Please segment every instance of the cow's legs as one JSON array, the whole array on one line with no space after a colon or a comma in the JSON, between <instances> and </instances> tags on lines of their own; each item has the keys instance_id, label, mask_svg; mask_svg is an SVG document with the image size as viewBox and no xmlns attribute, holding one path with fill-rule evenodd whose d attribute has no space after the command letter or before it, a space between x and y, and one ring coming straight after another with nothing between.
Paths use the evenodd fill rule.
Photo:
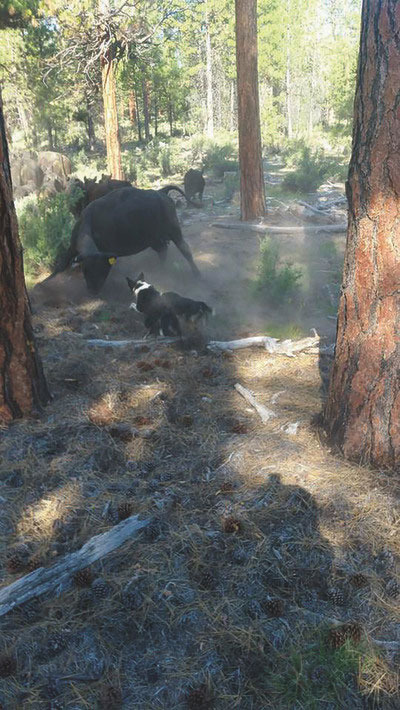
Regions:
<instances>
[{"instance_id":1,"label":"cow's legs","mask_svg":"<svg viewBox=\"0 0 400 710\"><path fill-rule=\"evenodd\" d=\"M167 258L168 248L166 245L165 247L157 251L158 256L162 265L165 265Z\"/></svg>"},{"instance_id":2,"label":"cow's legs","mask_svg":"<svg viewBox=\"0 0 400 710\"><path fill-rule=\"evenodd\" d=\"M175 242L176 246L188 262L194 275L198 277L200 276L200 272L194 262L192 254L189 246L183 238L178 241L177 239Z\"/></svg>"}]
</instances>

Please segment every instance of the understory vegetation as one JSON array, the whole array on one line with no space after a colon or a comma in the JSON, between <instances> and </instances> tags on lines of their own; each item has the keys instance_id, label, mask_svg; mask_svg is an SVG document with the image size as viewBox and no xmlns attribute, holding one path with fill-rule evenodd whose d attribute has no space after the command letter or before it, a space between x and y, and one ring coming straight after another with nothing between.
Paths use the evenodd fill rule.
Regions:
<instances>
[{"instance_id":1,"label":"understory vegetation","mask_svg":"<svg viewBox=\"0 0 400 710\"><path fill-rule=\"evenodd\" d=\"M43 197L29 196L21 200L17 206L20 236L24 252L24 264L26 273L30 276L38 275L42 271L52 269L61 252L67 249L70 242L72 228L75 221L70 209L71 197L64 192L53 196Z\"/></svg>"},{"instance_id":2,"label":"understory vegetation","mask_svg":"<svg viewBox=\"0 0 400 710\"><path fill-rule=\"evenodd\" d=\"M292 303L299 294L302 271L290 263L281 263L279 245L277 242L273 242L269 237L262 240L260 247L260 257L257 278L254 284L254 290L257 295L262 297L268 303L273 306L279 306Z\"/></svg>"}]
</instances>

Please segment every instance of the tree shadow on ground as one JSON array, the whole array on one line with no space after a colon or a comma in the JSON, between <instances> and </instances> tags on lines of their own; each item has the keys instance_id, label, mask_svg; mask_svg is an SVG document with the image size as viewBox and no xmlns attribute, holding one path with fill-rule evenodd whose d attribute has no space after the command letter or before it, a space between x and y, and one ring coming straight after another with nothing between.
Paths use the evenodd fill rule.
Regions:
<instances>
[{"instance_id":1,"label":"tree shadow on ground","mask_svg":"<svg viewBox=\"0 0 400 710\"><path fill-rule=\"evenodd\" d=\"M356 670L352 653L330 650L315 628L324 617L337 616L330 594L333 555L331 545L320 532L318 505L313 495L301 485L288 484L274 471L250 479L242 453L246 441L255 449L262 434L246 411L238 414L232 386L237 377L234 360L198 348L197 352L160 348L150 352L105 350L90 357L90 376L83 386L58 385L57 398L39 420L15 424L1 439L1 475L6 517L13 525L4 530L2 585L14 580L6 563L7 549L25 542L48 563L117 523L125 513L139 513L153 520L142 536L95 565L93 574L105 582L101 596L92 588L72 588L61 595L26 604L0 621L4 649L15 648L18 661L17 675L0 680L0 701L11 710L23 704L34 710L60 702L72 707L108 707L103 698L121 692L119 707L185 709L196 699L221 710L237 706L244 710L294 707L310 698L317 708L329 696L332 708L363 706L353 681ZM77 341L67 337L63 343L63 360L80 358L88 365L88 354ZM121 422L137 430L127 442L118 432ZM50 341L44 355L51 355L58 342ZM277 433L276 446L281 446L285 436ZM83 680L62 681L67 674ZM319 673L326 681L310 680ZM101 677L95 684L85 680Z\"/></svg>"}]
</instances>

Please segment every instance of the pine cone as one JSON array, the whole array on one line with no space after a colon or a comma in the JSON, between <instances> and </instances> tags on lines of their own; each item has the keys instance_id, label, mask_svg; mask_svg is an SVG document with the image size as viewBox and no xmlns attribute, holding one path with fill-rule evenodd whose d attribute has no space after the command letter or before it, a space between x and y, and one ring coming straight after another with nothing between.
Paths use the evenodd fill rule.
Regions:
<instances>
[{"instance_id":1,"label":"pine cone","mask_svg":"<svg viewBox=\"0 0 400 710\"><path fill-rule=\"evenodd\" d=\"M61 653L67 647L68 643L66 634L61 632L56 632L50 636L47 641L47 649L50 654L54 654Z\"/></svg>"},{"instance_id":2,"label":"pine cone","mask_svg":"<svg viewBox=\"0 0 400 710\"><path fill-rule=\"evenodd\" d=\"M262 609L260 604L257 600L253 599L249 601L248 607L249 613L251 617L255 618L259 618L262 614Z\"/></svg>"},{"instance_id":3,"label":"pine cone","mask_svg":"<svg viewBox=\"0 0 400 710\"><path fill-rule=\"evenodd\" d=\"M232 552L232 561L236 564L241 565L246 563L248 559L248 555L245 549L241 547L235 547L233 551Z\"/></svg>"},{"instance_id":4,"label":"pine cone","mask_svg":"<svg viewBox=\"0 0 400 710\"><path fill-rule=\"evenodd\" d=\"M4 677L3 678L15 675L17 668L16 658L11 654L5 653L0 656L0 677Z\"/></svg>"},{"instance_id":5,"label":"pine cone","mask_svg":"<svg viewBox=\"0 0 400 710\"><path fill-rule=\"evenodd\" d=\"M335 587L333 587L328 589L327 594L327 599L332 603L339 606L343 606L345 603L345 597L344 593L342 589Z\"/></svg>"},{"instance_id":6,"label":"pine cone","mask_svg":"<svg viewBox=\"0 0 400 710\"><path fill-rule=\"evenodd\" d=\"M144 599L142 595L139 590L134 588L132 589L128 589L124 590L121 597L121 601L124 607L129 610L135 610L140 609L143 604Z\"/></svg>"},{"instance_id":7,"label":"pine cone","mask_svg":"<svg viewBox=\"0 0 400 710\"><path fill-rule=\"evenodd\" d=\"M207 687L204 683L201 687L190 689L188 692L186 698L186 703L189 710L207 710L210 706L210 699Z\"/></svg>"},{"instance_id":8,"label":"pine cone","mask_svg":"<svg viewBox=\"0 0 400 710\"><path fill-rule=\"evenodd\" d=\"M100 697L100 706L101 710L119 710L122 706L123 701L122 694L120 689L113 685L109 685L104 687L103 688Z\"/></svg>"},{"instance_id":9,"label":"pine cone","mask_svg":"<svg viewBox=\"0 0 400 710\"><path fill-rule=\"evenodd\" d=\"M349 578L350 583L357 589L359 589L365 587L368 583L368 579L364 574L360 573L356 573L352 575Z\"/></svg>"},{"instance_id":10,"label":"pine cone","mask_svg":"<svg viewBox=\"0 0 400 710\"><path fill-rule=\"evenodd\" d=\"M327 669L323 666L316 666L310 670L310 679L312 683L316 685L325 686L328 678L328 674Z\"/></svg>"},{"instance_id":11,"label":"pine cone","mask_svg":"<svg viewBox=\"0 0 400 710\"><path fill-rule=\"evenodd\" d=\"M222 527L224 532L230 534L236 534L242 531L243 527L242 522L237 518L230 516L231 517L224 518L222 522Z\"/></svg>"},{"instance_id":12,"label":"pine cone","mask_svg":"<svg viewBox=\"0 0 400 710\"><path fill-rule=\"evenodd\" d=\"M155 518L143 529L143 536L146 542L153 542L157 541L162 534L166 531L167 527L166 523L162 519Z\"/></svg>"},{"instance_id":13,"label":"pine cone","mask_svg":"<svg viewBox=\"0 0 400 710\"><path fill-rule=\"evenodd\" d=\"M37 619L40 614L42 607L39 599L33 599L26 602L18 608L19 611L26 621L31 622Z\"/></svg>"},{"instance_id":14,"label":"pine cone","mask_svg":"<svg viewBox=\"0 0 400 710\"><path fill-rule=\"evenodd\" d=\"M342 627L338 627L329 630L327 640L329 646L334 649L337 649L344 645L347 639L347 635Z\"/></svg>"},{"instance_id":15,"label":"pine cone","mask_svg":"<svg viewBox=\"0 0 400 710\"><path fill-rule=\"evenodd\" d=\"M231 429L232 433L239 434L244 434L248 433L248 428L245 423L239 422L234 422Z\"/></svg>"},{"instance_id":16,"label":"pine cone","mask_svg":"<svg viewBox=\"0 0 400 710\"><path fill-rule=\"evenodd\" d=\"M6 563L8 571L13 574L18 573L25 571L28 562L29 554L29 549L27 545L21 544L9 550L7 556L7 563Z\"/></svg>"},{"instance_id":17,"label":"pine cone","mask_svg":"<svg viewBox=\"0 0 400 710\"><path fill-rule=\"evenodd\" d=\"M90 587L94 579L94 574L90 568L85 568L78 571L74 574L73 579L75 585L82 588L86 587Z\"/></svg>"},{"instance_id":18,"label":"pine cone","mask_svg":"<svg viewBox=\"0 0 400 710\"><path fill-rule=\"evenodd\" d=\"M207 571L204 571L200 578L199 583L200 586L205 589L213 589L215 586L216 581L214 576L210 573L212 572L205 570Z\"/></svg>"},{"instance_id":19,"label":"pine cone","mask_svg":"<svg viewBox=\"0 0 400 710\"><path fill-rule=\"evenodd\" d=\"M132 515L133 511L133 504L129 501L124 501L119 504L117 508L117 512L119 521L122 521L126 519Z\"/></svg>"},{"instance_id":20,"label":"pine cone","mask_svg":"<svg viewBox=\"0 0 400 710\"><path fill-rule=\"evenodd\" d=\"M398 597L400 593L400 585L399 583L396 579L392 578L394 579L390 579L386 586L386 594L390 597L394 599Z\"/></svg>"},{"instance_id":21,"label":"pine cone","mask_svg":"<svg viewBox=\"0 0 400 710\"><path fill-rule=\"evenodd\" d=\"M34 571L39 568L44 566L46 564L45 563L42 557L38 556L34 556L27 562L26 569L27 573Z\"/></svg>"},{"instance_id":22,"label":"pine cone","mask_svg":"<svg viewBox=\"0 0 400 710\"><path fill-rule=\"evenodd\" d=\"M225 480L221 483L220 487L220 491L223 493L228 494L233 493L234 489L234 487L233 483L229 480Z\"/></svg>"},{"instance_id":23,"label":"pine cone","mask_svg":"<svg viewBox=\"0 0 400 710\"><path fill-rule=\"evenodd\" d=\"M361 639L362 630L360 625L355 622L350 622L331 629L328 634L328 645L335 649L339 648L344 645L347 640L351 640L355 643L359 643Z\"/></svg>"},{"instance_id":24,"label":"pine cone","mask_svg":"<svg viewBox=\"0 0 400 710\"><path fill-rule=\"evenodd\" d=\"M96 599L101 600L105 599L110 596L111 590L111 585L101 578L96 578L91 586L92 592Z\"/></svg>"},{"instance_id":25,"label":"pine cone","mask_svg":"<svg viewBox=\"0 0 400 710\"><path fill-rule=\"evenodd\" d=\"M275 599L270 599L266 601L264 605L266 611L270 616L275 617L281 617L284 610L284 601L278 598L273 598Z\"/></svg>"},{"instance_id":26,"label":"pine cone","mask_svg":"<svg viewBox=\"0 0 400 710\"><path fill-rule=\"evenodd\" d=\"M355 643L359 643L361 640L362 633L362 629L360 625L356 622L351 622L345 625L347 630L346 631L348 638L349 638Z\"/></svg>"}]
</instances>

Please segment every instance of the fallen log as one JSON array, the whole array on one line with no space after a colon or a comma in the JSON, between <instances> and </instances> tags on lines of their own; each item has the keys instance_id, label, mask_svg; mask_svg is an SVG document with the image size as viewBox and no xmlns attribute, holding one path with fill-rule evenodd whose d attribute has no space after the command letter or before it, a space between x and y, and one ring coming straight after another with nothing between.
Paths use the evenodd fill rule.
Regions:
<instances>
[{"instance_id":1,"label":"fallen log","mask_svg":"<svg viewBox=\"0 0 400 710\"><path fill-rule=\"evenodd\" d=\"M157 346L163 344L171 344L179 342L182 342L182 338L178 337L159 337L161 338L149 339L137 339L115 340L93 339L88 339L83 342L91 346L104 347L110 346L111 347L123 347L129 345L139 348L144 345L153 346Z\"/></svg>"},{"instance_id":2,"label":"fallen log","mask_svg":"<svg viewBox=\"0 0 400 710\"><path fill-rule=\"evenodd\" d=\"M313 347L319 344L320 340L319 336L317 335L296 341L290 340L279 341L278 339L267 336L257 336L230 341L210 341L207 347L211 350L234 350L252 347L264 347L270 354L285 355L291 357L296 353Z\"/></svg>"},{"instance_id":3,"label":"fallen log","mask_svg":"<svg viewBox=\"0 0 400 710\"><path fill-rule=\"evenodd\" d=\"M264 424L268 422L270 418L274 418L277 416L276 413L259 403L251 392L240 384L236 383L234 386L237 392L256 410Z\"/></svg>"},{"instance_id":4,"label":"fallen log","mask_svg":"<svg viewBox=\"0 0 400 710\"><path fill-rule=\"evenodd\" d=\"M14 608L26 602L31 599L56 590L59 594L66 586L75 572L86 567L105 556L122 545L129 539L133 539L137 533L149 524L150 520L139 520L137 516L131 516L108 531L93 537L78 551L64 556L60 561L48 568L41 567L19 579L10 585L0 590L0 616L5 615Z\"/></svg>"},{"instance_id":5,"label":"fallen log","mask_svg":"<svg viewBox=\"0 0 400 710\"><path fill-rule=\"evenodd\" d=\"M321 209L317 208L302 200L299 200L298 203L299 205L303 206L311 211L317 215L323 217L327 219L331 222L334 222L334 218L325 210L325 211Z\"/></svg>"},{"instance_id":6,"label":"fallen log","mask_svg":"<svg viewBox=\"0 0 400 710\"><path fill-rule=\"evenodd\" d=\"M227 223L221 222L215 222L210 224L211 226L223 229L238 230L245 230L263 234L268 233L272 234L293 233L299 233L310 232L315 233L320 232L339 233L347 231L347 224L340 224L292 226L283 227L281 226L261 224L251 224L244 222Z\"/></svg>"}]
</instances>

